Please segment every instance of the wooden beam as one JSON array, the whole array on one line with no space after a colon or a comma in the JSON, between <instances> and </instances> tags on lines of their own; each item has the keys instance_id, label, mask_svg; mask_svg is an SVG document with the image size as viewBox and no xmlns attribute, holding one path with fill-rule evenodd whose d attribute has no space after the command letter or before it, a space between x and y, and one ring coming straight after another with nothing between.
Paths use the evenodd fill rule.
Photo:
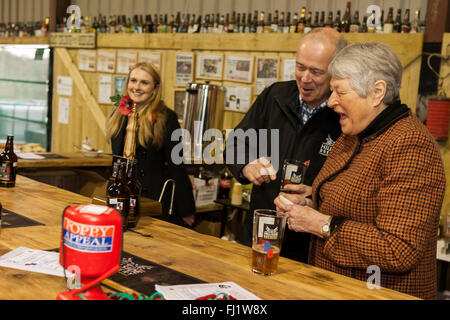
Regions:
<instances>
[{"instance_id":1,"label":"wooden beam","mask_svg":"<svg viewBox=\"0 0 450 320\"><path fill-rule=\"evenodd\" d=\"M100 107L97 102L94 96L85 82L77 67L73 62L71 57L67 49L63 48L55 48L55 53L62 62L64 66L67 70L72 78L74 86L78 88L80 94L86 105L90 108L86 108L91 112L93 117L97 123L101 132L106 136L106 118Z\"/></svg>"},{"instance_id":2,"label":"wooden beam","mask_svg":"<svg viewBox=\"0 0 450 320\"><path fill-rule=\"evenodd\" d=\"M438 43L442 42L443 34L450 31L448 30L450 23L450 5L448 0L428 0L427 9L426 20L426 27L424 37L424 42L429 43Z\"/></svg>"},{"instance_id":3,"label":"wooden beam","mask_svg":"<svg viewBox=\"0 0 450 320\"><path fill-rule=\"evenodd\" d=\"M70 0L50 0L50 4L49 9L50 9L49 16L49 31L51 32L55 32L57 23L61 23L63 22L63 18L69 16L66 12L68 7L70 6L71 2Z\"/></svg>"}]
</instances>

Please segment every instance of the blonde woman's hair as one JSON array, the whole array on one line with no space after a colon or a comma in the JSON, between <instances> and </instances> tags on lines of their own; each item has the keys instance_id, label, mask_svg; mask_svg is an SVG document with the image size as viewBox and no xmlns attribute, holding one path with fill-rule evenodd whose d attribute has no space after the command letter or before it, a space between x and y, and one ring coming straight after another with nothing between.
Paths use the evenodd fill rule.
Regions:
<instances>
[{"instance_id":1,"label":"blonde woman's hair","mask_svg":"<svg viewBox=\"0 0 450 320\"><path fill-rule=\"evenodd\" d=\"M151 95L140 112L138 123L138 143L144 147L148 147L149 140L158 150L162 148L164 141L165 124L166 120L166 114L164 110L164 103L161 99L161 78L159 72L156 67L149 63L141 62L131 67L126 80L122 93L123 97L128 95L128 84L130 79L130 75L133 70L138 68L150 74L153 79L155 87ZM118 135L128 117L120 112L118 107L114 107L107 119L106 125L107 131L106 135L108 140ZM153 121L153 115L155 115L157 121Z\"/></svg>"}]
</instances>

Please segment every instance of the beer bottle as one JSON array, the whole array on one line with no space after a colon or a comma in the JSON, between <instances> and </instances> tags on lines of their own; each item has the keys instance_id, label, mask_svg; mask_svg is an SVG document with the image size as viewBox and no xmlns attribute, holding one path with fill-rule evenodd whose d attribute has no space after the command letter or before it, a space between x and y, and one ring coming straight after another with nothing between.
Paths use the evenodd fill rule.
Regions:
<instances>
[{"instance_id":1,"label":"beer bottle","mask_svg":"<svg viewBox=\"0 0 450 320\"><path fill-rule=\"evenodd\" d=\"M319 23L319 27L324 27L325 25L325 11L323 11L322 10L320 19Z\"/></svg>"},{"instance_id":2,"label":"beer bottle","mask_svg":"<svg viewBox=\"0 0 450 320\"><path fill-rule=\"evenodd\" d=\"M392 33L393 31L394 24L393 15L393 9L394 8L390 7L388 12L388 16L384 24L383 32L386 33Z\"/></svg>"},{"instance_id":3,"label":"beer bottle","mask_svg":"<svg viewBox=\"0 0 450 320\"><path fill-rule=\"evenodd\" d=\"M286 20L284 24L283 31L283 33L290 33L291 21L291 12L287 12Z\"/></svg>"},{"instance_id":4,"label":"beer bottle","mask_svg":"<svg viewBox=\"0 0 450 320\"><path fill-rule=\"evenodd\" d=\"M420 32L419 28L420 20L420 11L418 10L415 11L415 16L413 21L411 25L411 29L410 33L418 33Z\"/></svg>"},{"instance_id":5,"label":"beer bottle","mask_svg":"<svg viewBox=\"0 0 450 320\"><path fill-rule=\"evenodd\" d=\"M350 26L349 31L351 33L358 33L360 28L359 13L359 12L360 11L356 10L353 17L352 22Z\"/></svg>"},{"instance_id":6,"label":"beer bottle","mask_svg":"<svg viewBox=\"0 0 450 320\"><path fill-rule=\"evenodd\" d=\"M289 33L295 33L297 32L298 16L297 12L294 12L294 16L291 26L290 24L290 28Z\"/></svg>"},{"instance_id":7,"label":"beer bottle","mask_svg":"<svg viewBox=\"0 0 450 320\"><path fill-rule=\"evenodd\" d=\"M218 27L217 32L220 33L224 33L225 27L225 18L223 14L222 16L221 14L220 19L218 23Z\"/></svg>"},{"instance_id":8,"label":"beer bottle","mask_svg":"<svg viewBox=\"0 0 450 320\"><path fill-rule=\"evenodd\" d=\"M0 156L0 187L10 188L15 186L17 165L17 157L14 151L14 136L8 134L6 144L4 150Z\"/></svg>"},{"instance_id":9,"label":"beer bottle","mask_svg":"<svg viewBox=\"0 0 450 320\"><path fill-rule=\"evenodd\" d=\"M278 33L285 33L285 14L286 13L282 12L281 11L279 20L278 25Z\"/></svg>"},{"instance_id":10,"label":"beer bottle","mask_svg":"<svg viewBox=\"0 0 450 320\"><path fill-rule=\"evenodd\" d=\"M250 26L250 33L257 33L258 29L258 12L259 11L255 10L251 25Z\"/></svg>"},{"instance_id":11,"label":"beer bottle","mask_svg":"<svg viewBox=\"0 0 450 320\"><path fill-rule=\"evenodd\" d=\"M319 26L319 16L320 12L318 11L315 12L315 17L312 25L312 29L318 28Z\"/></svg>"},{"instance_id":12,"label":"beer bottle","mask_svg":"<svg viewBox=\"0 0 450 320\"><path fill-rule=\"evenodd\" d=\"M252 26L253 24L252 19L251 12L249 12L247 17L247 21L244 28L244 33L251 33L252 31Z\"/></svg>"},{"instance_id":13,"label":"beer bottle","mask_svg":"<svg viewBox=\"0 0 450 320\"><path fill-rule=\"evenodd\" d=\"M175 33L180 32L178 31L181 23L181 21L180 12L178 11L175 19L172 31Z\"/></svg>"},{"instance_id":14,"label":"beer bottle","mask_svg":"<svg viewBox=\"0 0 450 320\"><path fill-rule=\"evenodd\" d=\"M269 33L271 32L272 18L272 13L269 12L268 15L268 19L264 26L263 31L265 33Z\"/></svg>"},{"instance_id":15,"label":"beer bottle","mask_svg":"<svg viewBox=\"0 0 450 320\"><path fill-rule=\"evenodd\" d=\"M246 28L246 21L247 21L246 17L246 13L242 13L242 18L239 28L239 33L244 33Z\"/></svg>"},{"instance_id":16,"label":"beer bottle","mask_svg":"<svg viewBox=\"0 0 450 320\"><path fill-rule=\"evenodd\" d=\"M410 19L410 9L406 9L406 10L405 14L404 19L401 26L401 33L410 33L411 28Z\"/></svg>"},{"instance_id":17,"label":"beer bottle","mask_svg":"<svg viewBox=\"0 0 450 320\"><path fill-rule=\"evenodd\" d=\"M235 29L236 21L236 13L237 12L233 11L231 17L231 19L227 21L227 32L230 33L234 33ZM227 17L228 19L228 15L227 13Z\"/></svg>"},{"instance_id":18,"label":"beer bottle","mask_svg":"<svg viewBox=\"0 0 450 320\"><path fill-rule=\"evenodd\" d=\"M263 10L260 14L260 17L257 24L256 33L263 33L264 31L265 18L265 14Z\"/></svg>"},{"instance_id":19,"label":"beer bottle","mask_svg":"<svg viewBox=\"0 0 450 320\"><path fill-rule=\"evenodd\" d=\"M140 198L142 186L138 179L137 172L137 160L131 160L129 163L129 167L127 173L127 185L130 191L130 206L128 218L128 228L132 228L136 227L140 214Z\"/></svg>"},{"instance_id":20,"label":"beer bottle","mask_svg":"<svg viewBox=\"0 0 450 320\"><path fill-rule=\"evenodd\" d=\"M175 18L173 14L171 14L170 21L167 28L167 32L169 33L173 33L175 32L174 29L174 25L175 21L174 23Z\"/></svg>"},{"instance_id":21,"label":"beer bottle","mask_svg":"<svg viewBox=\"0 0 450 320\"><path fill-rule=\"evenodd\" d=\"M123 231L126 231L128 226L128 221L130 206L130 190L127 185L126 176L126 168L127 164L124 162L120 162L118 166L118 170L116 178L107 191L107 206L115 209L122 217L122 227Z\"/></svg>"},{"instance_id":22,"label":"beer bottle","mask_svg":"<svg viewBox=\"0 0 450 320\"><path fill-rule=\"evenodd\" d=\"M397 15L394 23L393 30L394 33L400 33L401 31L401 9L398 9L397 11Z\"/></svg>"},{"instance_id":23,"label":"beer bottle","mask_svg":"<svg viewBox=\"0 0 450 320\"><path fill-rule=\"evenodd\" d=\"M228 170L227 166L221 176L219 186L218 199L228 199L230 194L232 178L228 171Z\"/></svg>"},{"instance_id":24,"label":"beer bottle","mask_svg":"<svg viewBox=\"0 0 450 320\"><path fill-rule=\"evenodd\" d=\"M306 16L306 7L302 7L301 12L301 14L298 22L297 29L297 33L304 33L304 32L306 21L305 14Z\"/></svg>"},{"instance_id":25,"label":"beer bottle","mask_svg":"<svg viewBox=\"0 0 450 320\"><path fill-rule=\"evenodd\" d=\"M305 27L304 32L306 34L310 32L311 30L312 32L312 13L310 10L307 15Z\"/></svg>"},{"instance_id":26,"label":"beer bottle","mask_svg":"<svg viewBox=\"0 0 450 320\"><path fill-rule=\"evenodd\" d=\"M341 11L339 10L337 10L337 12L335 20L333 26L336 31L341 32Z\"/></svg>"},{"instance_id":27,"label":"beer bottle","mask_svg":"<svg viewBox=\"0 0 450 320\"><path fill-rule=\"evenodd\" d=\"M366 14L363 18L363 21L361 25L360 32L361 33L367 33L368 31L367 23L368 17Z\"/></svg>"},{"instance_id":28,"label":"beer bottle","mask_svg":"<svg viewBox=\"0 0 450 320\"><path fill-rule=\"evenodd\" d=\"M241 33L241 13L237 13L236 22L234 28L234 33ZM244 14L245 16L245 13Z\"/></svg>"},{"instance_id":29,"label":"beer bottle","mask_svg":"<svg viewBox=\"0 0 450 320\"><path fill-rule=\"evenodd\" d=\"M279 14L279 11L277 10L275 10L274 18L271 22L269 19L270 25L270 32L273 33L278 33Z\"/></svg>"},{"instance_id":30,"label":"beer bottle","mask_svg":"<svg viewBox=\"0 0 450 320\"><path fill-rule=\"evenodd\" d=\"M328 18L326 22L323 26L325 27L332 28L333 26L333 12L331 11L329 11Z\"/></svg>"},{"instance_id":31,"label":"beer bottle","mask_svg":"<svg viewBox=\"0 0 450 320\"><path fill-rule=\"evenodd\" d=\"M346 10L344 14L343 18L341 22L341 32L343 32L348 33L350 28L351 12L351 3L349 0L347 3Z\"/></svg>"}]
</instances>

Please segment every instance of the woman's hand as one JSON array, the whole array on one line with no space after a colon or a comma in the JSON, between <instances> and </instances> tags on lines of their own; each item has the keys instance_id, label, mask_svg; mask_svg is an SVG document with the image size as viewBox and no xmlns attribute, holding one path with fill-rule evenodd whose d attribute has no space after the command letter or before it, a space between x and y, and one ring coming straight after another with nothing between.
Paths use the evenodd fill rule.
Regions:
<instances>
[{"instance_id":1,"label":"woman's hand","mask_svg":"<svg viewBox=\"0 0 450 320\"><path fill-rule=\"evenodd\" d=\"M288 205L282 202L279 195L274 201L277 207L277 211L285 212L287 216L287 224L289 229L298 232L307 232L322 238L322 227L331 216L325 215L314 209L308 206L293 204ZM293 195L283 194L279 194L287 197Z\"/></svg>"},{"instance_id":2,"label":"woman's hand","mask_svg":"<svg viewBox=\"0 0 450 320\"><path fill-rule=\"evenodd\" d=\"M274 202L277 207L277 211L281 211L284 212L285 210L281 204L284 204L286 207L286 203L282 201L280 197L281 195L288 200L294 204L298 204L299 205L312 207L312 200L306 197L311 196L312 189L311 187L303 184L295 185L297 184L289 184L284 187L284 191L291 192L289 193L281 192L278 196L274 201Z\"/></svg>"}]
</instances>

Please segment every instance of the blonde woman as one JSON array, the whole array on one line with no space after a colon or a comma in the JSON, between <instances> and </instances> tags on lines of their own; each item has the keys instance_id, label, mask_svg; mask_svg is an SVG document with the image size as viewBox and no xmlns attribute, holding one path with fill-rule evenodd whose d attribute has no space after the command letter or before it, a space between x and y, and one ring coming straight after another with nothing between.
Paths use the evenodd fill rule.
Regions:
<instances>
[{"instance_id":1,"label":"blonde woman","mask_svg":"<svg viewBox=\"0 0 450 320\"><path fill-rule=\"evenodd\" d=\"M184 164L176 165L171 161L171 150L178 142L170 140L172 132L180 127L175 112L167 107L161 99L161 78L159 73L152 64L145 63L138 63L131 68L126 80L122 95L130 98L133 102L113 109L107 120L107 137L111 142L113 154L125 157L129 159L138 159L138 176L142 186L142 196L154 199L158 199L164 183L168 179L174 179L176 184L172 215L168 215L170 203L170 188L167 189L162 200L163 215L158 218L182 225L186 224L192 227L194 220L195 206L191 183L187 175Z\"/></svg>"}]
</instances>

